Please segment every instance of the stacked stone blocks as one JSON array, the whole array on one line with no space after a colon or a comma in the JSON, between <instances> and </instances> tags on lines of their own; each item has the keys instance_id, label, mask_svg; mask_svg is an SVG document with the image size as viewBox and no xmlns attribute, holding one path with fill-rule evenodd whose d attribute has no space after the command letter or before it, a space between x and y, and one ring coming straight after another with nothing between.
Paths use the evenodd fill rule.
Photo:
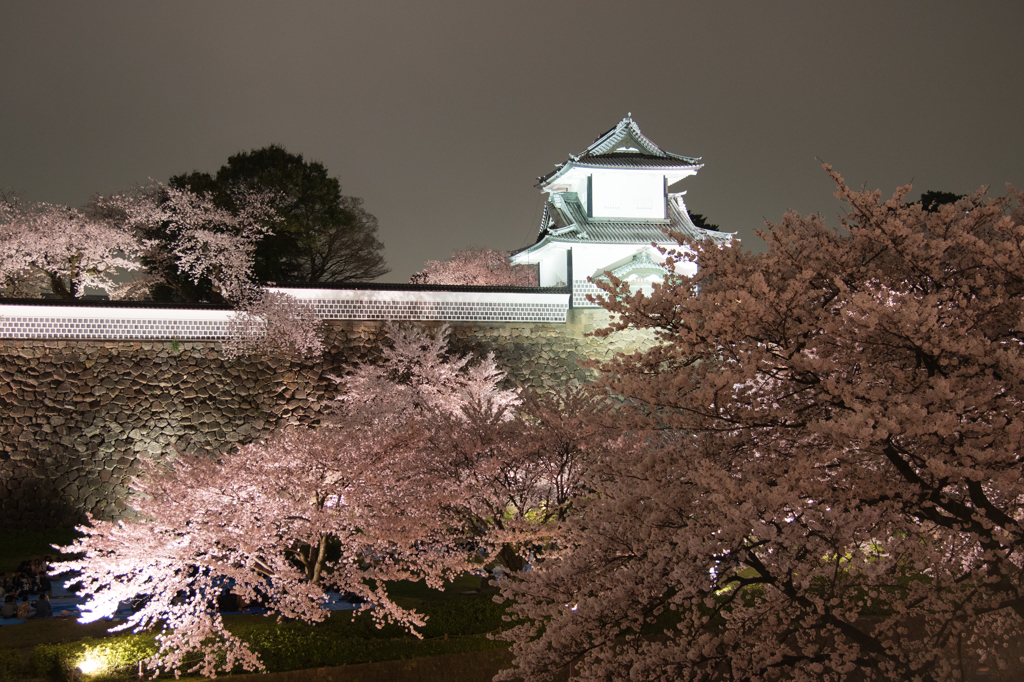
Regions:
<instances>
[{"instance_id":1,"label":"stacked stone blocks","mask_svg":"<svg viewBox=\"0 0 1024 682\"><path fill-rule=\"evenodd\" d=\"M286 425L317 424L322 407L335 397L335 384L324 375L343 373L345 366L377 358L384 333L382 322L331 322L326 333L329 352L316 363L276 357L254 357L225 361L216 342L0 339L0 528L41 528L81 523L87 512L100 519L132 518L128 501L131 478L139 473L142 459L173 457L177 451L216 454L265 436ZM451 325L450 346L453 353L471 352L480 357L493 351L509 385L542 390L589 380L594 372L579 365L583 359L602 360L644 342L634 334L618 334L608 339L586 335L604 324L603 311L571 311L568 323L456 323Z\"/></svg>"}]
</instances>

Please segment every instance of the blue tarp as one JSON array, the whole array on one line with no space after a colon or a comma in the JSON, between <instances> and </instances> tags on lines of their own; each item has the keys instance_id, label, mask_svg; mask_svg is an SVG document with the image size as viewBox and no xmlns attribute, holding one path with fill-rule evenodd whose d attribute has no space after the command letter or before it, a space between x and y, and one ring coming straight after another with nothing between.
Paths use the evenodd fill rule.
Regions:
<instances>
[{"instance_id":1,"label":"blue tarp","mask_svg":"<svg viewBox=\"0 0 1024 682\"><path fill-rule=\"evenodd\" d=\"M85 600L68 591L65 586L63 579L53 579L52 584L52 593L51 604L53 612L53 617L72 617L77 619L82 615L81 608ZM335 592L328 592L325 607L331 611L354 610L360 608L360 605L347 601L342 594ZM119 604L118 609L111 619L125 619L133 613L131 602L125 601ZM258 614L269 613L266 609L258 607L252 607L243 611L226 611L221 613L230 614ZM11 618L0 618L0 626L19 624L27 621L23 619ZM30 596L30 601L34 601Z\"/></svg>"}]
</instances>

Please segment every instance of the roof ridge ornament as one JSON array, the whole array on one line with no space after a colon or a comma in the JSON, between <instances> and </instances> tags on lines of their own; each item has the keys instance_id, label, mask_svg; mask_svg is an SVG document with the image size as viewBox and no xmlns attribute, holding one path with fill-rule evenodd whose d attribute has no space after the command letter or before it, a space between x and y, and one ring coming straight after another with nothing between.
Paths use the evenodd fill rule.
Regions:
<instances>
[{"instance_id":1,"label":"roof ridge ornament","mask_svg":"<svg viewBox=\"0 0 1024 682\"><path fill-rule=\"evenodd\" d=\"M614 127L598 137L592 144L579 154L569 154L568 161L556 165L554 170L546 175L540 177L537 186L543 189L576 167L593 168L649 169L682 171L692 169L692 173L701 168L700 157L689 157L664 151L643 134L638 125L631 117L632 111Z\"/></svg>"},{"instance_id":2,"label":"roof ridge ornament","mask_svg":"<svg viewBox=\"0 0 1024 682\"><path fill-rule=\"evenodd\" d=\"M628 116L623 119L611 130L601 136L573 160L577 160L602 156L617 153L631 153L681 161L688 165L696 165L699 159L666 152L644 135L637 124L631 117L631 111Z\"/></svg>"}]
</instances>

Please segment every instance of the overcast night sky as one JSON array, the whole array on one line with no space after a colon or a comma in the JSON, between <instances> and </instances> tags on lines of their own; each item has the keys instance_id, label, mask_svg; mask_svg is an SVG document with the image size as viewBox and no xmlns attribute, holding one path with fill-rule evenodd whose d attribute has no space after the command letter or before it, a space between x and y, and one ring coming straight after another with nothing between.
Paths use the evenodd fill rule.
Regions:
<instances>
[{"instance_id":1,"label":"overcast night sky","mask_svg":"<svg viewBox=\"0 0 1024 682\"><path fill-rule=\"evenodd\" d=\"M689 206L759 249L753 230L791 209L836 217L839 207L817 157L835 166L852 185L892 192L897 185L914 182L914 197L926 189L965 193L987 184L999 195L1007 181L1024 188L1024 2L876 1L861 2L490 2L482 1L322 2L284 1L62 2L0 0L0 187L11 187L27 199L81 205L94 193L111 193L192 170L215 172L231 154L276 143L324 166L378 218L391 272L383 281L406 281L425 261L471 245L513 250L533 242L542 205L535 179L584 148L629 112L650 139L667 151L704 158L701 173L682 182Z\"/></svg>"}]
</instances>

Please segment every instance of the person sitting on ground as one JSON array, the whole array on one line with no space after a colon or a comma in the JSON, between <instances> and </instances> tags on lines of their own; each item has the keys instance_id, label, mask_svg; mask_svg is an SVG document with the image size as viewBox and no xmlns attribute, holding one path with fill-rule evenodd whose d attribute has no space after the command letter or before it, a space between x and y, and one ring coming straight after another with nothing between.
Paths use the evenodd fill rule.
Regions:
<instances>
[{"instance_id":1,"label":"person sitting on ground","mask_svg":"<svg viewBox=\"0 0 1024 682\"><path fill-rule=\"evenodd\" d=\"M14 575L14 581L20 596L21 593L29 588L31 584L32 573L31 572L31 560L25 560L20 563L17 570Z\"/></svg>"},{"instance_id":2,"label":"person sitting on ground","mask_svg":"<svg viewBox=\"0 0 1024 682\"><path fill-rule=\"evenodd\" d=\"M15 618L17 611L16 597L14 593L7 593L3 606L0 610L0 617L5 618Z\"/></svg>"},{"instance_id":3,"label":"person sitting on ground","mask_svg":"<svg viewBox=\"0 0 1024 682\"><path fill-rule=\"evenodd\" d=\"M40 596L36 603L36 610L34 618L47 618L52 617L53 613L51 604L47 595L44 591Z\"/></svg>"},{"instance_id":4,"label":"person sitting on ground","mask_svg":"<svg viewBox=\"0 0 1024 682\"><path fill-rule=\"evenodd\" d=\"M17 609L16 617L21 620L25 620L31 618L35 613L34 608L33 610L29 601L29 597L27 594L22 597L22 602L18 604Z\"/></svg>"},{"instance_id":5,"label":"person sitting on ground","mask_svg":"<svg viewBox=\"0 0 1024 682\"><path fill-rule=\"evenodd\" d=\"M44 555L42 565L42 572L40 575L40 582L43 589L47 592L48 596L52 598L52 583L51 576L53 573L53 563L51 555Z\"/></svg>"}]
</instances>

